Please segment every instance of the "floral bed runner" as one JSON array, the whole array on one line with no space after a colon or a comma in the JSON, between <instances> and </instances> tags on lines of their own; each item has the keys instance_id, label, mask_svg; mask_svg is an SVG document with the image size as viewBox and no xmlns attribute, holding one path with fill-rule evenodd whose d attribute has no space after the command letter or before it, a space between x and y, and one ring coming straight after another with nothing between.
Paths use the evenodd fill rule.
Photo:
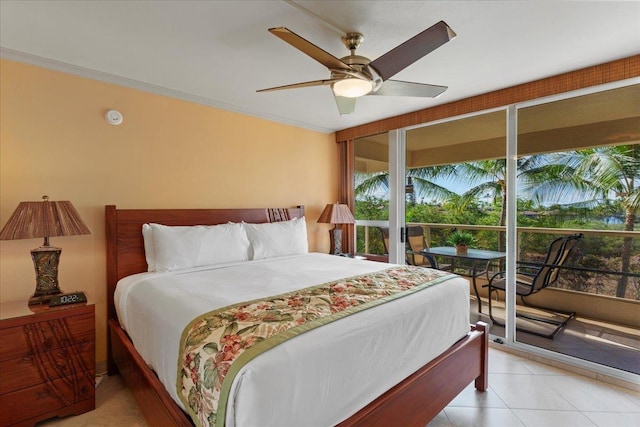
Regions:
<instances>
[{"instance_id":1,"label":"floral bed runner","mask_svg":"<svg viewBox=\"0 0 640 427\"><path fill-rule=\"evenodd\" d=\"M442 271L410 266L396 266L377 272L340 280L280 295L233 305L201 315L188 325L182 333L178 366L177 393L197 426L224 426L227 397L234 378L243 366L259 354L293 337L338 319L424 289L447 279L452 275Z\"/></svg>"}]
</instances>

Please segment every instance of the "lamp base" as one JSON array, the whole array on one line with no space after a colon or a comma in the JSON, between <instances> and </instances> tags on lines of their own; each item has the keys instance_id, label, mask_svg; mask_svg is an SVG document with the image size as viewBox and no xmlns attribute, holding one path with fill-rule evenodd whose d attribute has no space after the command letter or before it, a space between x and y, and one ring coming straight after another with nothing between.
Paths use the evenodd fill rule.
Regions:
<instances>
[{"instance_id":1,"label":"lamp base","mask_svg":"<svg viewBox=\"0 0 640 427\"><path fill-rule=\"evenodd\" d=\"M63 292L59 289L58 278L58 265L62 249L52 246L46 245L32 250L31 254L36 274L36 287L35 292L29 300L28 305L35 305L48 303L52 297Z\"/></svg>"},{"instance_id":2,"label":"lamp base","mask_svg":"<svg viewBox=\"0 0 640 427\"><path fill-rule=\"evenodd\" d=\"M335 226L333 229L329 230L330 236L330 247L331 249L330 254L337 255L342 255L342 229Z\"/></svg>"}]
</instances>

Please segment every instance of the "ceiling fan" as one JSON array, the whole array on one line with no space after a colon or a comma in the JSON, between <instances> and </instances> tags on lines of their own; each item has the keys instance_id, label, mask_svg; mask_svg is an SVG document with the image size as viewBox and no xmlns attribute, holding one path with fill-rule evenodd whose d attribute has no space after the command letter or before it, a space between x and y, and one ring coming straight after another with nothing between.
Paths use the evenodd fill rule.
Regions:
<instances>
[{"instance_id":1,"label":"ceiling fan","mask_svg":"<svg viewBox=\"0 0 640 427\"><path fill-rule=\"evenodd\" d=\"M330 79L310 81L258 90L260 92L325 85L330 85L341 115L352 113L355 109L356 98L365 95L426 97L436 97L446 90L447 86L442 86L393 80L388 79L442 45L454 38L457 34L443 21L441 21L372 61L355 53L364 38L360 33L350 33L342 37L342 41L351 54L339 59L284 27L272 28L268 31L327 67L331 73Z\"/></svg>"}]
</instances>

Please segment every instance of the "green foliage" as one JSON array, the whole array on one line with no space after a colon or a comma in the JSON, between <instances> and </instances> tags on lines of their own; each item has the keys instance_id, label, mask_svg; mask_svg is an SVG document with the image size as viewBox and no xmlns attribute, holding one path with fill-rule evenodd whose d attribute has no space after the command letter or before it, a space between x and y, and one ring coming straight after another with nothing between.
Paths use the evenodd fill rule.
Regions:
<instances>
[{"instance_id":1,"label":"green foliage","mask_svg":"<svg viewBox=\"0 0 640 427\"><path fill-rule=\"evenodd\" d=\"M355 218L365 220L388 220L389 210L389 201L379 198L371 196L367 196L360 199L356 199L355 206Z\"/></svg>"},{"instance_id":2,"label":"green foliage","mask_svg":"<svg viewBox=\"0 0 640 427\"><path fill-rule=\"evenodd\" d=\"M389 201L383 199L371 196L364 196L355 200L355 218L365 220L383 220L387 222L389 213ZM381 232L376 228L369 228L369 248L368 253L373 254L384 254L385 250ZM356 251L360 253L365 253L365 227L358 227L356 239Z\"/></svg>"},{"instance_id":3,"label":"green foliage","mask_svg":"<svg viewBox=\"0 0 640 427\"><path fill-rule=\"evenodd\" d=\"M441 207L436 205L416 204L415 205L407 206L406 213L407 222L432 223L443 223L447 222L447 212Z\"/></svg>"}]
</instances>

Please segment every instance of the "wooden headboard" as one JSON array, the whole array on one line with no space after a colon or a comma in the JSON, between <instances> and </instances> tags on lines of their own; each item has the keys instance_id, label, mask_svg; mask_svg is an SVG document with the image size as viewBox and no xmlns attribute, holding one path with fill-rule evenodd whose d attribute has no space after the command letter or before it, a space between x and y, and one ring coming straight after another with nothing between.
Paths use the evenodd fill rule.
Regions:
<instances>
[{"instance_id":1,"label":"wooden headboard","mask_svg":"<svg viewBox=\"0 0 640 427\"><path fill-rule=\"evenodd\" d=\"M105 209L107 256L107 284L108 320L117 318L113 296L117 282L122 278L134 274L147 271L142 232L142 224L147 223L155 223L172 226L211 225L226 223L230 221L237 222L244 221L250 223L256 223L277 222L304 216L304 206L293 208L233 209L117 209L115 205L106 205Z\"/></svg>"}]
</instances>

